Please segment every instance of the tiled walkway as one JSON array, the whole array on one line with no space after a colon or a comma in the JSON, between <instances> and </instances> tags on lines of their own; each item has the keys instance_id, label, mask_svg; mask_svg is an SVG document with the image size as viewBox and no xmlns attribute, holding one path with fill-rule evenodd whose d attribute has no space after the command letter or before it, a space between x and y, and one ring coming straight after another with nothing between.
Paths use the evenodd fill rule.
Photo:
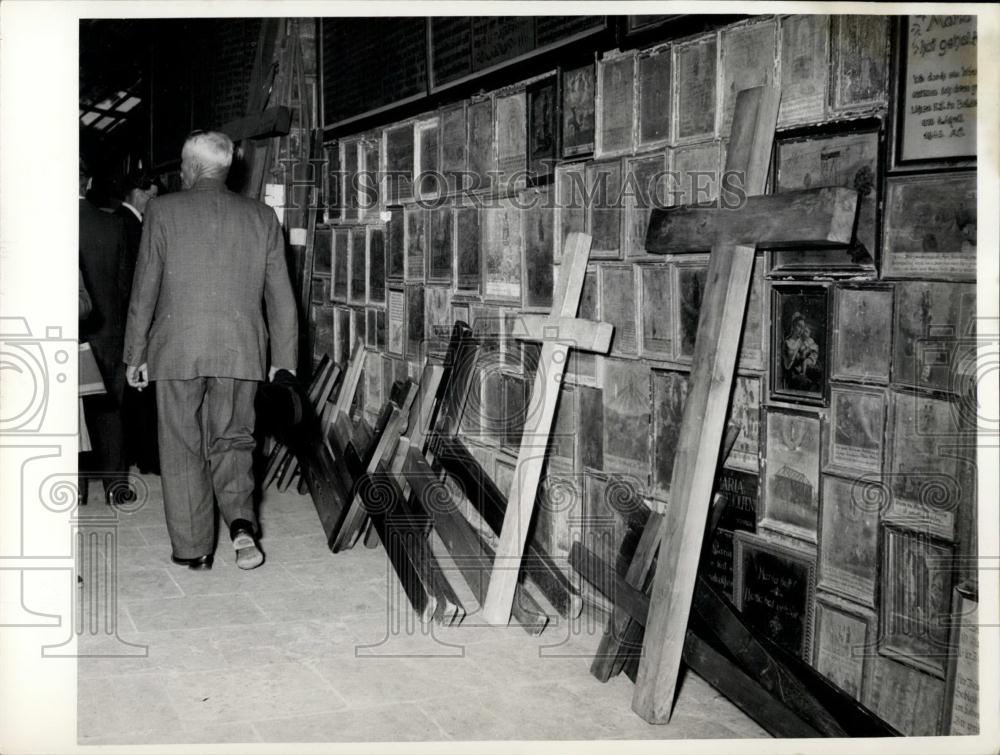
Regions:
<instances>
[{"instance_id":1,"label":"tiled walkway","mask_svg":"<svg viewBox=\"0 0 1000 755\"><path fill-rule=\"evenodd\" d=\"M697 676L686 674L671 724L649 726L630 711L632 684L624 675L602 685L588 673L604 620L588 613L572 627L551 625L536 639L519 629L477 626L473 615L460 628L433 626L432 634L404 626L386 642L390 617L405 625L413 616L388 602L397 589L382 550L359 546L338 555L329 553L309 496L269 492L260 508L266 564L248 573L236 568L228 539L221 539L212 571L198 572L171 564L158 477L143 477L149 488L148 500L135 511L117 514L117 634L122 642L84 632L80 651L106 654L79 661L78 735L81 744L164 743L322 742L405 740L713 738L759 737L767 734ZM108 516L110 509L91 503L84 517ZM93 597L93 577L80 586L84 598ZM95 488L90 500L102 500Z\"/></svg>"}]
</instances>

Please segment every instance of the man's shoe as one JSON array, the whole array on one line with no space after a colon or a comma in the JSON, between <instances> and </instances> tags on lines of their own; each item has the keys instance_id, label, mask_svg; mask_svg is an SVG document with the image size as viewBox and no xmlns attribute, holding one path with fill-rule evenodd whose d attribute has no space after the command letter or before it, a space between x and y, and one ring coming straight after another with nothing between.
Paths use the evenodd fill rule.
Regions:
<instances>
[{"instance_id":1,"label":"man's shoe","mask_svg":"<svg viewBox=\"0 0 1000 755\"><path fill-rule=\"evenodd\" d=\"M171 555L172 562L179 565L186 566L193 570L208 570L212 568L214 559L213 554L209 554L199 557L186 559Z\"/></svg>"},{"instance_id":2,"label":"man's shoe","mask_svg":"<svg viewBox=\"0 0 1000 755\"><path fill-rule=\"evenodd\" d=\"M251 532L247 529L240 528L235 530L233 534L232 540L236 555L236 564L240 569L248 570L256 568L264 562L264 555L258 546Z\"/></svg>"}]
</instances>

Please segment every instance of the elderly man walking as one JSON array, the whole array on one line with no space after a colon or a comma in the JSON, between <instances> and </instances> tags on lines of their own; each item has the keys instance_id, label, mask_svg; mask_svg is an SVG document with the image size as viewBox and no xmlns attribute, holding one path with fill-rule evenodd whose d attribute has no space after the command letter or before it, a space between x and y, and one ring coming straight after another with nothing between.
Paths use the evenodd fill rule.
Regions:
<instances>
[{"instance_id":1,"label":"elderly man walking","mask_svg":"<svg viewBox=\"0 0 1000 755\"><path fill-rule=\"evenodd\" d=\"M223 133L205 132L190 135L183 145L181 174L184 191L152 200L147 207L127 320L124 354L128 383L139 389L156 380L161 476L173 562L195 569L211 569L215 542L213 493L231 536L239 568L251 569L263 563L253 506L254 398L258 382L264 380L270 332L270 379L280 368L293 372L297 362L297 311L285 261L283 235L274 211L262 203L230 192L224 184L232 160L233 144ZM266 306L266 327L261 302Z\"/></svg>"}]
</instances>

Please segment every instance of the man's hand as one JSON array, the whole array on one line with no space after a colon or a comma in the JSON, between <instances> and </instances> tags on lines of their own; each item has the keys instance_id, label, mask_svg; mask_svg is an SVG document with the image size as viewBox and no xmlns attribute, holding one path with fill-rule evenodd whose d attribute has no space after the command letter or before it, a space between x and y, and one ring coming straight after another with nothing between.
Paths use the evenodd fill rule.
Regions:
<instances>
[{"instance_id":1,"label":"man's hand","mask_svg":"<svg viewBox=\"0 0 1000 755\"><path fill-rule=\"evenodd\" d=\"M140 391L144 388L148 386L149 382L148 377L148 367L147 362L137 366L127 365L126 376L127 382L132 387Z\"/></svg>"},{"instance_id":2,"label":"man's hand","mask_svg":"<svg viewBox=\"0 0 1000 755\"><path fill-rule=\"evenodd\" d=\"M278 372L283 369L289 372L294 376L296 370L288 368L284 368L277 366L271 366L268 373L268 382L273 382L274 378Z\"/></svg>"}]
</instances>

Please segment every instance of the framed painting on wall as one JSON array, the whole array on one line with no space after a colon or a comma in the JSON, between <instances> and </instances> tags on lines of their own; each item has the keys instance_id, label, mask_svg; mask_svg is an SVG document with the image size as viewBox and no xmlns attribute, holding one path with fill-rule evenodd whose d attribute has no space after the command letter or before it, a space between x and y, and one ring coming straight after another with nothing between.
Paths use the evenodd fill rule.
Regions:
<instances>
[{"instance_id":1,"label":"framed painting on wall","mask_svg":"<svg viewBox=\"0 0 1000 755\"><path fill-rule=\"evenodd\" d=\"M771 285L771 312L772 322L770 390L772 400L797 402L824 405L828 391L829 289L825 284L776 284Z\"/></svg>"},{"instance_id":2,"label":"framed painting on wall","mask_svg":"<svg viewBox=\"0 0 1000 755\"><path fill-rule=\"evenodd\" d=\"M562 157L566 158L590 154L594 151L595 131L595 65L591 63L584 66L561 72L561 84Z\"/></svg>"}]
</instances>

